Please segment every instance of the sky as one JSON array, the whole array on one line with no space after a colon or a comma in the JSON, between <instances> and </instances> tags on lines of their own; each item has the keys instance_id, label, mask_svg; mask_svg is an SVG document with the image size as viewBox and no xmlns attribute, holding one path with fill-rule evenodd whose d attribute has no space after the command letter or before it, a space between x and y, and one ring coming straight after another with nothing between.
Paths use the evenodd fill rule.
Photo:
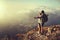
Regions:
<instances>
[{"instance_id":1,"label":"sky","mask_svg":"<svg viewBox=\"0 0 60 40\"><path fill-rule=\"evenodd\" d=\"M39 14L39 11L43 9L44 10L47 12L51 12L55 10L60 10L60 0L0 0L0 25L6 24L11 23L9 24L19 22L22 20L24 20L24 17L29 17L27 15L33 11L36 11L34 10L38 11ZM27 18L27 20L28 20L28 19Z\"/></svg>"},{"instance_id":2,"label":"sky","mask_svg":"<svg viewBox=\"0 0 60 40\"><path fill-rule=\"evenodd\" d=\"M0 33L1 31L7 32L7 31L10 31L8 33L14 33L16 30L20 32L22 30L23 31L23 28L25 32L27 30L29 29L36 26L37 25L37 20L34 19L35 16L38 16L38 14L41 12L41 10L44 10L46 14L50 15L48 17L48 22L44 24L48 26L48 25L60 24L60 0L0 0ZM24 26L22 27L22 25ZM12 30L12 31L11 30ZM11 31L11 32L10 32Z\"/></svg>"}]
</instances>

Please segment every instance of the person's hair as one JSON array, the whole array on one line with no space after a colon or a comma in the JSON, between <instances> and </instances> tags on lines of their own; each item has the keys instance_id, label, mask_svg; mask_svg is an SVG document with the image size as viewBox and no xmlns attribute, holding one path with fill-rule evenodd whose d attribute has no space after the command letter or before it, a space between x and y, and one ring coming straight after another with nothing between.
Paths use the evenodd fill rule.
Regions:
<instances>
[{"instance_id":1,"label":"person's hair","mask_svg":"<svg viewBox=\"0 0 60 40\"><path fill-rule=\"evenodd\" d=\"M42 10L41 13L44 13L44 10Z\"/></svg>"}]
</instances>

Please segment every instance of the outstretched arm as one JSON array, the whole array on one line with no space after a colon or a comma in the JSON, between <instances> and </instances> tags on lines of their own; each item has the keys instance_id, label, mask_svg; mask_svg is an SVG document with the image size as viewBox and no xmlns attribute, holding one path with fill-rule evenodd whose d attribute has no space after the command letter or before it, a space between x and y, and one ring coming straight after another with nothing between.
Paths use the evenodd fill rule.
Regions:
<instances>
[{"instance_id":1,"label":"outstretched arm","mask_svg":"<svg viewBox=\"0 0 60 40\"><path fill-rule=\"evenodd\" d=\"M33 17L36 19L40 18L42 17Z\"/></svg>"}]
</instances>

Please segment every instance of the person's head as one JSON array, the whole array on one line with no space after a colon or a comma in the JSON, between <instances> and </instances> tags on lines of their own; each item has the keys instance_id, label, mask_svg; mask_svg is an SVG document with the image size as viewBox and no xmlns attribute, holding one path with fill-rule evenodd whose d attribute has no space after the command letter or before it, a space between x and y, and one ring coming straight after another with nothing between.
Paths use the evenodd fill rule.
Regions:
<instances>
[{"instance_id":1,"label":"person's head","mask_svg":"<svg viewBox=\"0 0 60 40\"><path fill-rule=\"evenodd\" d=\"M44 10L42 10L40 14L40 15L43 14L44 14Z\"/></svg>"},{"instance_id":2,"label":"person's head","mask_svg":"<svg viewBox=\"0 0 60 40\"><path fill-rule=\"evenodd\" d=\"M42 10L41 13L44 13L44 10Z\"/></svg>"}]
</instances>

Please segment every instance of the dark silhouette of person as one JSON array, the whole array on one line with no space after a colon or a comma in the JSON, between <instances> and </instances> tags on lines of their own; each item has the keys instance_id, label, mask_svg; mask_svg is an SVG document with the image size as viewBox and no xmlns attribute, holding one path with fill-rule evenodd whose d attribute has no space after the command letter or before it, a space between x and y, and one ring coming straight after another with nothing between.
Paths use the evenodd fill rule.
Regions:
<instances>
[{"instance_id":1,"label":"dark silhouette of person","mask_svg":"<svg viewBox=\"0 0 60 40\"><path fill-rule=\"evenodd\" d=\"M43 27L44 23L48 21L48 15L46 14L45 13L43 9L41 12L41 14L44 14L41 16L42 20L42 25Z\"/></svg>"},{"instance_id":2,"label":"dark silhouette of person","mask_svg":"<svg viewBox=\"0 0 60 40\"><path fill-rule=\"evenodd\" d=\"M40 27L40 33L42 33L42 28L44 25L44 23L48 21L48 15L46 14L45 13L43 9L40 14L39 12L39 16L34 18L37 19L38 19L38 27Z\"/></svg>"}]
</instances>

